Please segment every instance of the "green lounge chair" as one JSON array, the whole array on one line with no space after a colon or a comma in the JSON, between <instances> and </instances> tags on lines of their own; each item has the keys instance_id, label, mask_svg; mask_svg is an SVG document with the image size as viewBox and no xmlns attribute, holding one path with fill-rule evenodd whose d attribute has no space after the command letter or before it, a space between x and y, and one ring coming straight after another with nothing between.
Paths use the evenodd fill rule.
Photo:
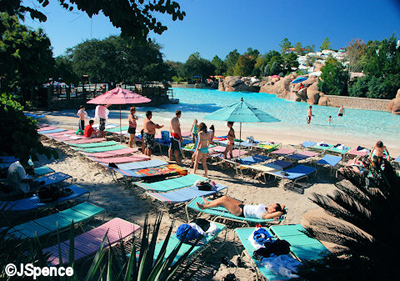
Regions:
<instances>
[{"instance_id":1,"label":"green lounge chair","mask_svg":"<svg viewBox=\"0 0 400 281\"><path fill-rule=\"evenodd\" d=\"M194 183L198 180L206 180L208 179L194 174L189 174L191 175L188 175L176 178L164 180L152 183L134 183L138 186L148 191L155 192L168 192L176 189L180 189L186 187L194 185Z\"/></svg>"},{"instance_id":2,"label":"green lounge chair","mask_svg":"<svg viewBox=\"0 0 400 281\"><path fill-rule=\"evenodd\" d=\"M71 143L71 144L67 142L67 144L68 144L74 148L74 147L79 149L80 148L89 148L106 147L115 145L119 144L117 142L113 141L102 141L104 142L87 143L83 143L79 144Z\"/></svg>"},{"instance_id":3,"label":"green lounge chair","mask_svg":"<svg viewBox=\"0 0 400 281\"><path fill-rule=\"evenodd\" d=\"M328 249L319 241L316 239L309 237L304 233L305 229L299 224L295 224L291 225L287 225L271 226L270 229L278 238L283 239L287 241L291 244L291 252L297 256L301 260L314 260L319 259L323 257L329 253Z\"/></svg>"},{"instance_id":4,"label":"green lounge chair","mask_svg":"<svg viewBox=\"0 0 400 281\"><path fill-rule=\"evenodd\" d=\"M214 216L216 217L212 220L215 221L218 219L224 219L233 221L243 223L247 225L254 224L274 224L283 222L286 217L286 215L281 216L279 219L267 219L267 220L255 218L249 218L239 217L232 214L228 212L228 210L223 207L219 207L206 209L200 209L196 203L203 203L202 197L196 197L186 205L186 210L188 222L190 220L189 209Z\"/></svg>"},{"instance_id":5,"label":"green lounge chair","mask_svg":"<svg viewBox=\"0 0 400 281\"><path fill-rule=\"evenodd\" d=\"M75 224L79 224L97 215L105 212L104 209L91 204L86 202L75 206L69 209L64 210L60 212L15 226L11 230L11 234L17 237L26 238L32 238L36 236L39 237L57 232L57 229L62 230L68 228L72 224L72 220Z\"/></svg>"},{"instance_id":6,"label":"green lounge chair","mask_svg":"<svg viewBox=\"0 0 400 281\"><path fill-rule=\"evenodd\" d=\"M86 148L82 148L72 147L73 149L78 150L85 153L95 153L112 151L119 150L127 148L126 146L117 144L119 145L114 145L102 147Z\"/></svg>"},{"instance_id":7,"label":"green lounge chair","mask_svg":"<svg viewBox=\"0 0 400 281\"><path fill-rule=\"evenodd\" d=\"M253 232L255 228L253 227L249 227L247 228L239 228L235 229L235 231L244 248L245 248L244 254L246 254L252 261L255 266L256 272L257 274L257 269L266 279L270 281L279 280L290 280L290 278L277 275L270 270L268 269L264 266L257 260L253 258L253 253L255 250L253 246L249 240L248 239L249 237ZM261 280L258 277L257 275L257 280Z\"/></svg>"}]
</instances>

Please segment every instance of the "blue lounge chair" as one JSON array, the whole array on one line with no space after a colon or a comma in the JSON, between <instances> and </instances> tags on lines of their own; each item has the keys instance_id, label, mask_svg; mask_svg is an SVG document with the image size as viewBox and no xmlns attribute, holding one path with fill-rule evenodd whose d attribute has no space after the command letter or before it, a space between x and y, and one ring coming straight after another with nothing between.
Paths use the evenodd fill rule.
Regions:
<instances>
[{"instance_id":1,"label":"blue lounge chair","mask_svg":"<svg viewBox=\"0 0 400 281\"><path fill-rule=\"evenodd\" d=\"M35 176L42 176L50 173L54 173L54 170L51 168L47 166L41 166L43 167L34 168L34 172Z\"/></svg>"},{"instance_id":2,"label":"blue lounge chair","mask_svg":"<svg viewBox=\"0 0 400 281\"><path fill-rule=\"evenodd\" d=\"M189 174L191 175L188 175L176 178L164 180L152 183L140 183L138 182L134 184L146 190L153 192L169 192L173 190L179 189L191 186L193 186L196 181L199 180L206 180L206 178L193 174Z\"/></svg>"},{"instance_id":3,"label":"blue lounge chair","mask_svg":"<svg viewBox=\"0 0 400 281\"><path fill-rule=\"evenodd\" d=\"M216 190L208 191L203 191L198 189L198 187L193 185L188 187L175 190L169 192L157 193L148 193L150 196L162 202L167 204L174 203L183 203L191 200L196 197L199 197L212 195L223 190L227 188L226 186L219 184L217 184L217 186Z\"/></svg>"},{"instance_id":4,"label":"blue lounge chair","mask_svg":"<svg viewBox=\"0 0 400 281\"><path fill-rule=\"evenodd\" d=\"M251 218L239 217L232 214L226 209L223 207L219 207L204 209L200 209L196 203L204 203L202 198L196 197L186 205L186 210L188 222L190 220L189 209L202 213L208 214L214 216L215 216L214 221L216 220L223 219L243 223L248 225L253 224L276 224L280 223L284 221L287 215L280 216L282 217L275 219L266 219Z\"/></svg>"},{"instance_id":5,"label":"blue lounge chair","mask_svg":"<svg viewBox=\"0 0 400 281\"><path fill-rule=\"evenodd\" d=\"M309 151L303 151L290 155L286 156L286 158L296 161L304 160L310 158L310 157L314 157L318 155L318 153Z\"/></svg>"},{"instance_id":6,"label":"blue lounge chair","mask_svg":"<svg viewBox=\"0 0 400 281\"><path fill-rule=\"evenodd\" d=\"M74 192L70 196L61 197L57 200L50 202L41 202L38 196L34 195L31 197L18 200L14 201L0 201L0 208L4 211L31 211L49 207L56 206L81 196L87 194L88 196L86 200L88 200L90 195L89 191L83 188L74 185L67 186Z\"/></svg>"},{"instance_id":7,"label":"blue lounge chair","mask_svg":"<svg viewBox=\"0 0 400 281\"><path fill-rule=\"evenodd\" d=\"M62 172L58 172L45 176L37 178L36 181L40 182L44 181L44 183L41 187L59 183L71 178L71 176Z\"/></svg>"},{"instance_id":8,"label":"blue lounge chair","mask_svg":"<svg viewBox=\"0 0 400 281\"><path fill-rule=\"evenodd\" d=\"M300 260L314 260L319 259L323 257L329 253L328 249L320 242L316 239L309 237L304 233L305 229L299 224L295 224L291 225L287 225L271 226L270 229L278 238L283 239L287 241L291 244L291 252L295 254Z\"/></svg>"},{"instance_id":9,"label":"blue lounge chair","mask_svg":"<svg viewBox=\"0 0 400 281\"><path fill-rule=\"evenodd\" d=\"M260 261L253 258L253 253L255 250L254 246L251 243L248 239L251 234L253 233L254 229L254 227L249 227L245 228L239 228L235 229L235 231L245 250L244 253L251 259L253 264L254 264L256 269L268 280L270 281L281 280L290 280L290 278L277 275L270 270L264 266L262 265ZM259 279L257 275L257 280L261 280Z\"/></svg>"},{"instance_id":10,"label":"blue lounge chair","mask_svg":"<svg viewBox=\"0 0 400 281\"><path fill-rule=\"evenodd\" d=\"M302 143L302 145L304 148L308 148L316 145L317 143L313 141L306 141Z\"/></svg>"},{"instance_id":11,"label":"blue lounge chair","mask_svg":"<svg viewBox=\"0 0 400 281\"><path fill-rule=\"evenodd\" d=\"M294 181L304 178L306 178L313 173L317 171L315 168L300 164L292 168L283 171L273 172L266 172L267 174L275 176L277 178L281 178L288 179Z\"/></svg>"},{"instance_id":12,"label":"blue lounge chair","mask_svg":"<svg viewBox=\"0 0 400 281\"><path fill-rule=\"evenodd\" d=\"M252 156L237 159L237 162L241 164L247 165L251 165L267 161L268 160L272 158L263 155L257 154Z\"/></svg>"},{"instance_id":13,"label":"blue lounge chair","mask_svg":"<svg viewBox=\"0 0 400 281\"><path fill-rule=\"evenodd\" d=\"M126 171L127 170L132 170L157 167L160 166L169 164L165 162L158 159L151 159L153 160L135 162L119 164L118 167L118 169Z\"/></svg>"},{"instance_id":14,"label":"blue lounge chair","mask_svg":"<svg viewBox=\"0 0 400 281\"><path fill-rule=\"evenodd\" d=\"M332 168L336 166L342 159L341 157L337 156L330 155L326 154L323 158L318 161L317 160L317 164L322 165L328 165Z\"/></svg>"}]
</instances>

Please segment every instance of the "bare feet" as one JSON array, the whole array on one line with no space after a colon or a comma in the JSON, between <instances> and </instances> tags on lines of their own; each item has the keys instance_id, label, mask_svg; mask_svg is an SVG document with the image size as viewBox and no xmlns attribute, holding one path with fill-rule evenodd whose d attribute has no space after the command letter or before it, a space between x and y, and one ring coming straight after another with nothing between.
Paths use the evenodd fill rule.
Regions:
<instances>
[{"instance_id":1,"label":"bare feet","mask_svg":"<svg viewBox=\"0 0 400 281\"><path fill-rule=\"evenodd\" d=\"M204 208L204 204L203 204L196 202L197 206L201 209L203 210Z\"/></svg>"}]
</instances>

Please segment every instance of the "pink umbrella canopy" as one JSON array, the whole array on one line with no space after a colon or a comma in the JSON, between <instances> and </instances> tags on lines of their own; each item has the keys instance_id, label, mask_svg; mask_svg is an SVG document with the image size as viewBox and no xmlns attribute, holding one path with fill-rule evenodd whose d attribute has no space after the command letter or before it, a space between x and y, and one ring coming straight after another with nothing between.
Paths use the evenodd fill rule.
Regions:
<instances>
[{"instance_id":1,"label":"pink umbrella canopy","mask_svg":"<svg viewBox=\"0 0 400 281\"><path fill-rule=\"evenodd\" d=\"M151 102L151 99L132 92L126 89L123 89L119 87L116 88L111 90L87 102L87 103L92 104L135 104L146 103Z\"/></svg>"}]
</instances>

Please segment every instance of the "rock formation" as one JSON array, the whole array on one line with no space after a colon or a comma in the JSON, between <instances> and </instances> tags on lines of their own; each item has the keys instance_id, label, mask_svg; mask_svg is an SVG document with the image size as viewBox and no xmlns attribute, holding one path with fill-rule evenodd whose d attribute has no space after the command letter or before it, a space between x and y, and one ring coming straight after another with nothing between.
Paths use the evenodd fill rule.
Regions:
<instances>
[{"instance_id":1,"label":"rock formation","mask_svg":"<svg viewBox=\"0 0 400 281\"><path fill-rule=\"evenodd\" d=\"M252 79L252 78L236 76L228 76L223 80L222 84L221 81L218 88L220 90L231 92L234 91L244 91L255 92L259 92L261 87L262 83L261 81Z\"/></svg>"},{"instance_id":2,"label":"rock formation","mask_svg":"<svg viewBox=\"0 0 400 281\"><path fill-rule=\"evenodd\" d=\"M392 101L391 100L387 109L393 113L391 114L400 115L400 89L398 89L396 96Z\"/></svg>"}]
</instances>

